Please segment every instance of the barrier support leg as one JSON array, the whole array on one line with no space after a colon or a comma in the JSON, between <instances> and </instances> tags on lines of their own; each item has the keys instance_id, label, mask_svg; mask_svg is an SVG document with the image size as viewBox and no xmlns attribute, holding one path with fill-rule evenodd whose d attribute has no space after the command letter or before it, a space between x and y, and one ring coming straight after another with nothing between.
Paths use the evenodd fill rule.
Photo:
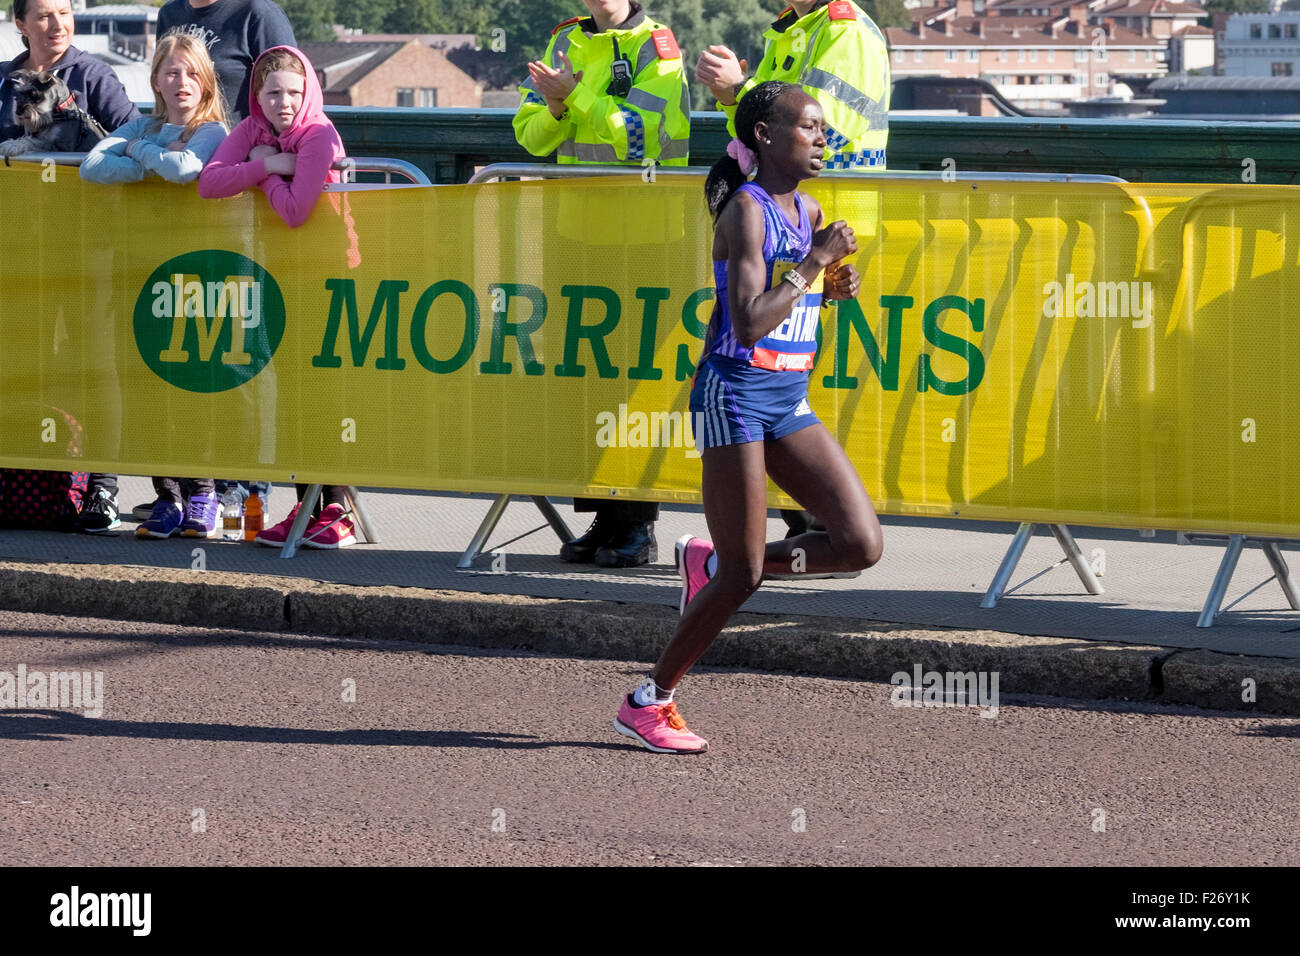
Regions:
<instances>
[{"instance_id":1,"label":"barrier support leg","mask_svg":"<svg viewBox=\"0 0 1300 956\"><path fill-rule=\"evenodd\" d=\"M310 521L315 504L322 492L322 484L313 484L308 486L305 495L300 503L296 517L281 551L281 558L286 559L293 558Z\"/></svg>"},{"instance_id":2,"label":"barrier support leg","mask_svg":"<svg viewBox=\"0 0 1300 956\"><path fill-rule=\"evenodd\" d=\"M1228 587L1243 549L1245 536L1240 534L1229 535L1226 549L1218 571L1197 623L1197 628L1207 628L1212 626L1222 604Z\"/></svg>"},{"instance_id":3,"label":"barrier support leg","mask_svg":"<svg viewBox=\"0 0 1300 956\"><path fill-rule=\"evenodd\" d=\"M1029 540L1034 533L1035 523L1021 523L1003 559L1001 564L980 605L981 608L994 608L1004 592Z\"/></svg>"},{"instance_id":4,"label":"barrier support leg","mask_svg":"<svg viewBox=\"0 0 1300 956\"><path fill-rule=\"evenodd\" d=\"M364 507L356 487L348 486L347 491L351 505L351 509L356 517L359 526L365 539L369 543L378 543L379 539Z\"/></svg>"},{"instance_id":5,"label":"barrier support leg","mask_svg":"<svg viewBox=\"0 0 1300 956\"><path fill-rule=\"evenodd\" d=\"M560 539L562 544L566 543L574 538L574 536L563 519L546 496L531 496L536 505Z\"/></svg>"},{"instance_id":6,"label":"barrier support leg","mask_svg":"<svg viewBox=\"0 0 1300 956\"><path fill-rule=\"evenodd\" d=\"M488 538L495 529L511 499L511 494L501 494L496 497L464 553L456 565L457 569L467 569L471 567L475 559L481 552Z\"/></svg>"},{"instance_id":7,"label":"barrier support leg","mask_svg":"<svg viewBox=\"0 0 1300 956\"><path fill-rule=\"evenodd\" d=\"M1050 528L1089 594L1096 595L1104 593L1103 589L1072 535L1067 526L1060 524L1050 524Z\"/></svg>"},{"instance_id":8,"label":"barrier support leg","mask_svg":"<svg viewBox=\"0 0 1300 956\"><path fill-rule=\"evenodd\" d=\"M1292 610L1300 610L1300 596L1297 592L1295 583L1290 574L1288 566L1276 542L1268 541L1263 543L1263 550L1288 601Z\"/></svg>"}]
</instances>

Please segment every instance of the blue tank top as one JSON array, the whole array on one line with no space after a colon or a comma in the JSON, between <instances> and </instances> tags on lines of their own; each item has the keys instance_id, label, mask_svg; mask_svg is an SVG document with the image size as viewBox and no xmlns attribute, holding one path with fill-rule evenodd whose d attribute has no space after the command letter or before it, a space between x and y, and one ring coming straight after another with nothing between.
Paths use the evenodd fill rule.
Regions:
<instances>
[{"instance_id":1,"label":"blue tank top","mask_svg":"<svg viewBox=\"0 0 1300 956\"><path fill-rule=\"evenodd\" d=\"M795 301L787 318L750 348L740 344L733 330L728 299L728 261L713 262L716 289L717 305L710 323L701 364L712 355L721 355L771 370L806 372L812 369L816 351L822 290L822 275L818 275L808 291ZM795 199L799 214L798 227L792 227L777 204L760 186L751 182L741 186L737 191L746 193L759 203L764 213L765 227L763 255L767 271L765 291L780 283L783 274L797 265L811 252L812 229L805 206L796 192Z\"/></svg>"}]
</instances>

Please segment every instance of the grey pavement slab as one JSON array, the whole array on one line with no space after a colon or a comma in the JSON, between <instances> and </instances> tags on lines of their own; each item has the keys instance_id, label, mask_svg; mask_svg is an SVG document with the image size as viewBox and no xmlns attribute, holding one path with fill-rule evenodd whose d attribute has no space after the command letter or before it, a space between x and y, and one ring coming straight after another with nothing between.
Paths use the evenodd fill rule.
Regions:
<instances>
[{"instance_id":1,"label":"grey pavement slab","mask_svg":"<svg viewBox=\"0 0 1300 956\"><path fill-rule=\"evenodd\" d=\"M925 627L955 627L1300 659L1300 612L1291 611L1275 581L1257 587L1208 630L1194 626L1223 554L1222 544L1179 544L1168 531L1147 539L1130 530L1073 527L1084 554L1105 550L1104 595L1088 596L1068 563L1046 571L987 611L978 606L1016 529L1014 524L886 516L884 560L855 580L768 581L745 607L749 612L853 618ZM217 540L134 540L130 507L153 498L147 479L123 476L120 499L125 515L121 533L101 536L0 531L0 559L183 568L191 566L194 548L203 547L206 570L287 576L351 585L390 585L569 599L577 598L676 607L680 586L673 564L673 542L681 533L708 534L699 507L664 505L658 525L659 561L647 567L615 571L565 564L557 558L559 541L529 499L515 499L489 542L504 554L504 573L494 572L486 554L468 571L457 570L455 564L488 510L492 496L365 490L364 500L381 540L334 552L305 550L287 561L274 549ZM1026 549L1012 585L1049 568L1064 557L1052 536L1042 527ZM1244 550L1226 604L1268 580L1273 573L1259 548ZM292 504L293 489L278 485L269 502L269 522L280 520ZM575 534L585 529L590 516L574 514L567 500L555 503ZM774 511L769 521L769 538L782 536L786 528Z\"/></svg>"}]
</instances>

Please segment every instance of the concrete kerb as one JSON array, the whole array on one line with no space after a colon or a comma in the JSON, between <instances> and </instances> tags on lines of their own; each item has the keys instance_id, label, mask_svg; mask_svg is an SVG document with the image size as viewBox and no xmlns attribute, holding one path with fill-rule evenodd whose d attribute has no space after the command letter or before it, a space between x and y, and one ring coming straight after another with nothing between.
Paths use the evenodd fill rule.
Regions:
<instances>
[{"instance_id":1,"label":"concrete kerb","mask_svg":"<svg viewBox=\"0 0 1300 956\"><path fill-rule=\"evenodd\" d=\"M362 587L267 576L138 567L0 562L0 607L13 610L178 624L509 649L527 649L566 656L653 661L671 636L677 613L668 607L391 587ZM706 664L799 672L818 676L886 681L898 671L998 671L1001 693L1045 695L1081 699L1152 700L1211 708L1300 716L1300 661L983 631L928 629L862 620L740 614L701 661ZM1254 703L1243 691L1246 680L1253 681Z\"/></svg>"}]
</instances>

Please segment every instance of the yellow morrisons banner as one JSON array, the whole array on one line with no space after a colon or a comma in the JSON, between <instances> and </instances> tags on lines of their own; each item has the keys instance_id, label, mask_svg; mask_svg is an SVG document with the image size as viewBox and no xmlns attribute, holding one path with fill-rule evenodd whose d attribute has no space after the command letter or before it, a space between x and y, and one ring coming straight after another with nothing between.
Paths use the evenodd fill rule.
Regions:
<instances>
[{"instance_id":1,"label":"yellow morrisons banner","mask_svg":"<svg viewBox=\"0 0 1300 956\"><path fill-rule=\"evenodd\" d=\"M182 476L246 476L410 488L698 500L700 465L686 414L690 379L713 304L709 226L698 179L660 177L360 191L325 196L304 228L288 230L257 193L217 202L163 183L108 188L25 164L0 170L0 208L4 210L0 287L0 465ZM831 218L845 218L860 234L861 299L823 311L822 346L812 377L812 406L846 449L883 512L1289 534L1300 530L1300 481L1290 480L1300 448L1300 314L1300 188L825 180L808 184Z\"/></svg>"}]
</instances>

